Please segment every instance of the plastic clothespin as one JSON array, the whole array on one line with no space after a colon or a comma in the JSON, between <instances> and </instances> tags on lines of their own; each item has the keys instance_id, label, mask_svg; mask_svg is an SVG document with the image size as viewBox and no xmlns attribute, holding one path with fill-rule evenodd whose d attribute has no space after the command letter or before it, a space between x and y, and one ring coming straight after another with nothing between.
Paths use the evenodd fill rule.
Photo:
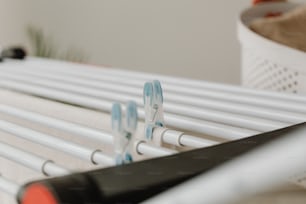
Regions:
<instances>
[{"instance_id":1,"label":"plastic clothespin","mask_svg":"<svg viewBox=\"0 0 306 204\"><path fill-rule=\"evenodd\" d=\"M133 146L132 141L137 128L138 116L137 111L137 107L135 102L128 102L127 106L126 107L126 119L125 123L123 123L122 116L122 112L121 105L118 103L114 103L112 107L112 130L114 138L115 154L115 160L117 165L128 164L126 163L131 163L133 160L132 154L131 154Z\"/></svg>"},{"instance_id":2,"label":"plastic clothespin","mask_svg":"<svg viewBox=\"0 0 306 204\"><path fill-rule=\"evenodd\" d=\"M148 141L152 141L154 139L153 136L153 132L154 128L159 127L164 127L163 104L163 93L161 85L159 81L157 80L152 81L154 82L146 82L144 86L144 92L143 99L144 97L145 118L145 136ZM156 142L161 144L161 141Z\"/></svg>"}]
</instances>

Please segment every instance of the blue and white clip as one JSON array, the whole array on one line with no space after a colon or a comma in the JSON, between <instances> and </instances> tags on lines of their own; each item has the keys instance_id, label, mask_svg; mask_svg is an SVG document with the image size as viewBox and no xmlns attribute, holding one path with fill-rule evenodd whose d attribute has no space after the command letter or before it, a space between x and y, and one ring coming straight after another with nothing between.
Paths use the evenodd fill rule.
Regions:
<instances>
[{"instance_id":1,"label":"blue and white clip","mask_svg":"<svg viewBox=\"0 0 306 204\"><path fill-rule=\"evenodd\" d=\"M121 105L118 103L114 103L112 107L112 130L114 138L115 156L116 164L119 165L130 163L134 160L131 153L132 151L133 146L132 141L135 134L137 128L138 116L137 111L137 107L135 102L128 102L127 106L126 107L126 120L124 124L123 125L122 116L122 112Z\"/></svg>"},{"instance_id":2,"label":"blue and white clip","mask_svg":"<svg viewBox=\"0 0 306 204\"><path fill-rule=\"evenodd\" d=\"M160 83L157 79L152 82L146 82L144 86L144 94L143 94L145 113L145 136L148 141L152 141L153 139L153 131L155 127L164 127L163 105L163 91Z\"/></svg>"}]
</instances>

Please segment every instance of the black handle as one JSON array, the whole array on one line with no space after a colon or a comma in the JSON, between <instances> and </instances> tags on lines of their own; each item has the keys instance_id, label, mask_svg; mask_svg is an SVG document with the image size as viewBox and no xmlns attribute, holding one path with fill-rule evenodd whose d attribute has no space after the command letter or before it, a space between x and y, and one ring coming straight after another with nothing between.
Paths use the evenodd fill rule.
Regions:
<instances>
[{"instance_id":1,"label":"black handle","mask_svg":"<svg viewBox=\"0 0 306 204\"><path fill-rule=\"evenodd\" d=\"M127 165L73 174L65 176L37 181L25 185L19 192L19 204L81 204L120 203L137 203L147 199L180 183L195 176L210 170L227 161L246 153L251 150L276 139L283 137L291 136L291 133L301 128L306 125L306 123L301 124L262 134L214 146L181 153L169 156L132 163ZM32 202L29 198L39 196L35 189L39 192L42 197L39 201ZM44 201L47 197L51 197L52 202Z\"/></svg>"}]
</instances>

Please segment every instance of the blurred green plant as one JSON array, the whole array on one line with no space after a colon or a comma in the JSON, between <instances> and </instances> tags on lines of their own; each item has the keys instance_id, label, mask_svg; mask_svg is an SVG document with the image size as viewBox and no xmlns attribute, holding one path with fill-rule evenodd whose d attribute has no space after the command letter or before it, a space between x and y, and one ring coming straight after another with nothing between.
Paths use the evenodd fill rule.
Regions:
<instances>
[{"instance_id":1,"label":"blurred green plant","mask_svg":"<svg viewBox=\"0 0 306 204\"><path fill-rule=\"evenodd\" d=\"M54 43L51 37L46 35L42 29L34 26L28 26L27 29L27 35L30 41L30 44L33 50L33 55L35 56L47 58L57 59L76 62L85 62L87 61L87 57L82 50L79 49L75 47L69 47L67 50L61 51L59 47L55 44Z\"/></svg>"}]
</instances>

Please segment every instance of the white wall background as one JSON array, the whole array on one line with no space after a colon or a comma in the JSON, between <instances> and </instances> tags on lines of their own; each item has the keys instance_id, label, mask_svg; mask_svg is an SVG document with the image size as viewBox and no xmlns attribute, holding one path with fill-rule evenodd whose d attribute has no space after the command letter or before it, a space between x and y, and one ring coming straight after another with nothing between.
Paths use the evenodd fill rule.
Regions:
<instances>
[{"instance_id":1,"label":"white wall background","mask_svg":"<svg viewBox=\"0 0 306 204\"><path fill-rule=\"evenodd\" d=\"M235 22L240 10L250 4L249 0L222 1L218 0L211 1L199 0L156 0L152 1L138 0L92 0L88 1L82 0L0 0L1 4L0 11L2 29L0 33L0 44L5 45L12 43L21 43L28 42L25 33L26 25L32 24L43 28L48 34L52 36L54 41L64 47L74 46L83 49L92 63L103 64L137 70L151 71L173 75L177 75L222 82L239 83L239 47L236 37Z\"/></svg>"},{"instance_id":2,"label":"white wall background","mask_svg":"<svg viewBox=\"0 0 306 204\"><path fill-rule=\"evenodd\" d=\"M198 0L94 0L87 1L82 0L0 0L0 22L2 26L0 33L0 41L2 45L21 43L28 43L25 33L26 25L35 25L41 27L47 33L52 36L54 41L63 48L72 47L82 48L89 57L89 63L102 64L150 72L157 72L172 75L176 75L229 83L239 83L240 73L239 66L239 45L236 39L236 19L242 9L250 5L251 0L237 0L233 1L217 0L212 1ZM305 0L294 0L301 2L306 2Z\"/></svg>"},{"instance_id":3,"label":"white wall background","mask_svg":"<svg viewBox=\"0 0 306 204\"><path fill-rule=\"evenodd\" d=\"M250 5L251 0L237 0L233 1L217 0L210 1L200 0L94 0L87 1L83 0L0 0L0 22L3 29L0 30L0 44L5 45L13 43L29 43L24 31L27 25L39 26L52 37L54 42L60 44L62 48L75 47L83 49L88 56L90 63L109 65L115 67L120 67L129 69L183 76L214 81L230 83L239 83L240 79L239 45L236 39L236 19L242 9ZM305 0L294 0L298 2L306 2Z\"/></svg>"},{"instance_id":4,"label":"white wall background","mask_svg":"<svg viewBox=\"0 0 306 204\"><path fill-rule=\"evenodd\" d=\"M25 42L27 40L24 32L24 28L27 21L29 15L28 11L24 8L22 4L19 3L23 1L13 0L0 0L0 23L1 27L0 32L0 46L4 46L12 44L21 43Z\"/></svg>"}]
</instances>

